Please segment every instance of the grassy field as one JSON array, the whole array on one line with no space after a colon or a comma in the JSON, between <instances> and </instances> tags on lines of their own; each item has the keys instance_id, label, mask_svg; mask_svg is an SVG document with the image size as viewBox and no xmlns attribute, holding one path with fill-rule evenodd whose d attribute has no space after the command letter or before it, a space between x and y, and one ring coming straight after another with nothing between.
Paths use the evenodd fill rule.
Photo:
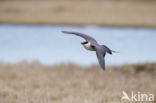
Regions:
<instances>
[{"instance_id":1,"label":"grassy field","mask_svg":"<svg viewBox=\"0 0 156 103\"><path fill-rule=\"evenodd\" d=\"M151 93L156 95L156 64L147 64L129 65L125 65L118 67L107 67L106 71L101 70L100 66L93 66L86 68L71 64L65 65L63 64L51 66L50 67L44 66L38 63L28 64L29 63L13 64L8 64L0 63L0 103L130 103L127 101L122 102L121 99L123 90L129 93L133 91L137 93L138 91L142 93ZM141 101L136 103L142 103ZM156 102L151 103L156 103Z\"/></svg>"},{"instance_id":2,"label":"grassy field","mask_svg":"<svg viewBox=\"0 0 156 103\"><path fill-rule=\"evenodd\" d=\"M143 27L156 27L156 0L0 0L0 23L5 23L26 24L59 24L80 25L88 25L88 24L92 25L113 26L122 26Z\"/></svg>"}]
</instances>

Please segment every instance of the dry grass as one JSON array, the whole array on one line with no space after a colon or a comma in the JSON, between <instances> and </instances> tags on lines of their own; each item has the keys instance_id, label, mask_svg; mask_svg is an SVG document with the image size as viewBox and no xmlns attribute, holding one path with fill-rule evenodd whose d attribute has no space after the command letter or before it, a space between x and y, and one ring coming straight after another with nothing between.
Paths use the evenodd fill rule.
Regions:
<instances>
[{"instance_id":1,"label":"dry grass","mask_svg":"<svg viewBox=\"0 0 156 103\"><path fill-rule=\"evenodd\" d=\"M123 90L127 92L133 91L137 92L139 91L145 93L152 93L156 95L156 76L154 72L156 68L156 64L148 64L131 66L113 67L108 67L106 71L102 71L99 67L95 66L89 67L89 69L83 68L72 64L66 65L59 65L48 67L41 65L37 63L31 64L24 63L11 65L9 64L5 64L1 63L0 66L0 103L121 103L120 98L121 100L122 92ZM152 73L148 71L136 71L135 69L141 66L146 69L147 68L153 70ZM133 69L133 72L130 72L128 69Z\"/></svg>"},{"instance_id":2,"label":"dry grass","mask_svg":"<svg viewBox=\"0 0 156 103\"><path fill-rule=\"evenodd\" d=\"M99 1L93 0L41 0L3 0L1 1L0 2L0 23L14 23L35 24L64 24L81 25L94 24L98 25L115 26L133 26L152 27L156 27L156 0L125 0L97 0Z\"/></svg>"}]
</instances>

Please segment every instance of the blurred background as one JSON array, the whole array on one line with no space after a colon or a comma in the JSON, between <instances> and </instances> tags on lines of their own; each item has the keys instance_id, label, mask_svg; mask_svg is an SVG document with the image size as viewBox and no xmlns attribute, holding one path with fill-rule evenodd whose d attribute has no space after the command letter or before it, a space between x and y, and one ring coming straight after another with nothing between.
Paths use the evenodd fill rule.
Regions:
<instances>
[{"instance_id":1,"label":"blurred background","mask_svg":"<svg viewBox=\"0 0 156 103\"><path fill-rule=\"evenodd\" d=\"M121 99L123 90L129 94L132 91L136 92L156 94L156 48L156 0L0 0L0 103L74 103L118 103L122 102ZM106 55L105 61L107 66L106 71L103 71L98 64L98 61L95 52L86 51L80 43L85 40L81 38L73 35L62 34L61 30L81 32L87 34L88 34L96 39L98 43L106 45L111 49L119 52L112 55ZM156 103L154 100L152 103Z\"/></svg>"},{"instance_id":2,"label":"blurred background","mask_svg":"<svg viewBox=\"0 0 156 103\"><path fill-rule=\"evenodd\" d=\"M85 33L90 35L94 37L101 44L105 44L113 50L121 52L120 54L115 54L112 56L106 56L107 65L134 64L138 63L151 62L156 62L156 48L154 44L156 44L156 5L156 0L0 0L0 50L3 55L0 55L0 61L8 63L17 63L23 61L31 62L36 61L46 65L50 65L62 63L67 63L71 62L80 65L84 66L88 66L93 64L97 64L96 56L95 54L84 50L79 43L85 40L69 35L62 34L60 30L64 30L75 31Z\"/></svg>"},{"instance_id":3,"label":"blurred background","mask_svg":"<svg viewBox=\"0 0 156 103\"><path fill-rule=\"evenodd\" d=\"M65 30L74 31L80 32L88 34L96 39L101 45L103 44L107 45L111 49L121 53L113 53L113 55L106 55L106 66L113 65L134 64L147 62L151 63L156 62L156 45L155 47L156 41L156 29L146 28L136 28L110 27L88 26L81 26L49 25L15 25L1 24L0 29L0 50L2 55L0 55L0 61L7 63L18 63L24 61L31 63L37 61L45 65L51 65L63 63L72 63L80 65L86 67L94 64L98 64L98 59L97 61L96 53L85 50L81 44L81 42L86 41L82 38L78 37L74 35L69 35L61 33L61 30Z\"/></svg>"}]
</instances>

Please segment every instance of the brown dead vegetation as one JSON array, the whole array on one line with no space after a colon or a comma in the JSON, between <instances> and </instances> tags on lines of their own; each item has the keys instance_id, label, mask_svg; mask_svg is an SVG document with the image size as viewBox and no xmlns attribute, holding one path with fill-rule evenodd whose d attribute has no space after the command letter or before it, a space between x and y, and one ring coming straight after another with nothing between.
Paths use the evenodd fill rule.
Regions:
<instances>
[{"instance_id":1,"label":"brown dead vegetation","mask_svg":"<svg viewBox=\"0 0 156 103\"><path fill-rule=\"evenodd\" d=\"M156 64L152 64L148 63L147 64L127 65L116 67L109 67L104 71L98 66L85 67L81 67L77 65L71 64L63 64L51 66L44 66L38 63L29 64L25 62L26 63L14 64L7 64L1 63L0 66L0 103L121 103L122 92L123 90L129 93L133 91L137 93L138 91L144 93L152 93L156 95L156 75L154 72L156 68Z\"/></svg>"}]
</instances>

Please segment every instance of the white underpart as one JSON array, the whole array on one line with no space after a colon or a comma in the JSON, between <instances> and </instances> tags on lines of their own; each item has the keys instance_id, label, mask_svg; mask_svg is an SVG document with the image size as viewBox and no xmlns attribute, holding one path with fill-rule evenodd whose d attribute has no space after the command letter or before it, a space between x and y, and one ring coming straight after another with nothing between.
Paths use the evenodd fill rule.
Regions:
<instances>
[{"instance_id":1,"label":"white underpart","mask_svg":"<svg viewBox=\"0 0 156 103\"><path fill-rule=\"evenodd\" d=\"M83 44L84 48L91 51L94 51L94 48L91 47L90 42L86 43L88 44Z\"/></svg>"}]
</instances>

